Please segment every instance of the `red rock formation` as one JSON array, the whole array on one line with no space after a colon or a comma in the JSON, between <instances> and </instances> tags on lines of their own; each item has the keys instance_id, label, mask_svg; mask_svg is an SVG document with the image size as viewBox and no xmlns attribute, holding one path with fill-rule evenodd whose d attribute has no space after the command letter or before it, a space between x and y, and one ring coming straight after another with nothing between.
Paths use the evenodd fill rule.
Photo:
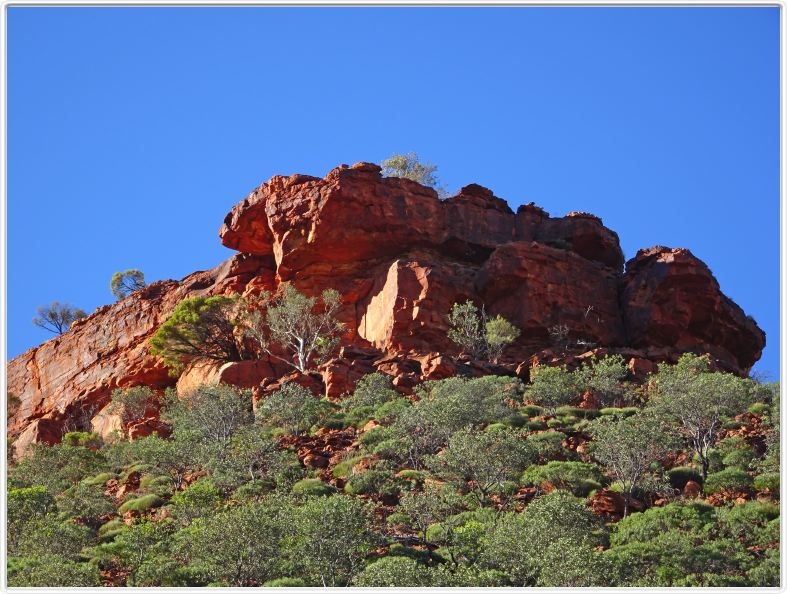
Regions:
<instances>
[{"instance_id":1,"label":"red rock formation","mask_svg":"<svg viewBox=\"0 0 787 594\"><path fill-rule=\"evenodd\" d=\"M75 323L70 331L17 357L8 364L8 389L22 401L8 425L20 448L33 441L55 441L79 417L93 417L93 427L106 433L118 424L102 411L114 388L144 383L158 389L176 384L160 361L149 355L148 341L180 300L192 296L273 291L286 282L311 295L330 287L340 290L343 305L339 315L347 329L340 354L320 368L320 375L298 378L323 390L333 398L351 389L358 378L376 368L395 377L394 384L405 393L421 380L451 376L459 366L470 375L502 371L527 377L527 362L578 361L594 352L621 352L637 375L648 372L654 362L672 361L687 350L710 353L721 367L744 374L758 358L764 345L764 333L721 290L707 267L687 250L658 247L640 251L623 272L623 257L616 234L593 215L577 212L556 219L530 203L515 213L488 189L472 184L441 202L434 190L405 179L381 177L378 165L362 163L335 168L322 179L303 175L273 177L232 209L219 232L223 245L241 252L212 270L195 273L180 281L160 281ZM469 299L484 304L488 312L505 316L523 331L498 368L458 359L459 351L447 337L447 313L453 303ZM178 383L182 392L199 381L226 381L260 393L276 387L289 370L265 360L257 362L236 362L188 372ZM550 345L549 329L558 323L569 327L568 348ZM135 432L153 431L154 418Z\"/></svg>"}]
</instances>

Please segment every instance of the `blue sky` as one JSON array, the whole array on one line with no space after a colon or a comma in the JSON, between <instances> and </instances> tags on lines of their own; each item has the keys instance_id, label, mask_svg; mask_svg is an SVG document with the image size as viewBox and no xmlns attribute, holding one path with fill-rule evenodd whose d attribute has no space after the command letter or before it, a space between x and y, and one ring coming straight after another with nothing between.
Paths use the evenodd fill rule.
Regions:
<instances>
[{"instance_id":1,"label":"blue sky","mask_svg":"<svg viewBox=\"0 0 787 594\"><path fill-rule=\"evenodd\" d=\"M648 245L688 247L711 267L723 290L756 319L769 338L757 370L779 377L779 13L777 8L114 8L9 8L8 31L8 354L11 358L51 336L29 323L37 307L58 298L90 311L113 300L107 284L116 269L141 268L149 281L183 276L216 265L233 253L220 245L216 232L229 208L273 174L307 173L320 176L341 162L380 161L395 152L413 151L439 166L440 178L450 190L474 182L490 187L513 207L532 200L557 217L573 210L592 211L619 233L626 259Z\"/></svg>"}]
</instances>

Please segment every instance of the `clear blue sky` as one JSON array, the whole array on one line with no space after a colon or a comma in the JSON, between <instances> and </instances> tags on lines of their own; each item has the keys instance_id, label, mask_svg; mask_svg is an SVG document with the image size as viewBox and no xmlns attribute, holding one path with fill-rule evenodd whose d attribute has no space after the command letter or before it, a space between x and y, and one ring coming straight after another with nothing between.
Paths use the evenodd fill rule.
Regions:
<instances>
[{"instance_id":1,"label":"clear blue sky","mask_svg":"<svg viewBox=\"0 0 787 594\"><path fill-rule=\"evenodd\" d=\"M474 181L491 188L514 207L533 200L557 217L573 210L592 211L619 233L626 259L639 248L658 244L687 247L708 263L722 287L767 332L769 345L756 368L777 379L779 370L779 15L778 8L521 8L287 8L10 8L8 26L8 353L11 358L51 336L30 324L36 307L58 298L89 310L113 300L107 283L115 270L140 267L149 281L178 277L218 264L233 253L220 245L216 232L229 208L273 174L303 173L321 175L340 163L381 160L395 152L413 151L438 165L441 178L451 190Z\"/></svg>"}]
</instances>

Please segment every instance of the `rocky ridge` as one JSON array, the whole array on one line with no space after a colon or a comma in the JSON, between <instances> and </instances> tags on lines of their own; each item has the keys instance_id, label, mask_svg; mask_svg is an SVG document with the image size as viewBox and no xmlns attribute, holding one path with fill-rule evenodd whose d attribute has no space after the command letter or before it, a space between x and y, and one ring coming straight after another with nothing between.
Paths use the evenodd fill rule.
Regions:
<instances>
[{"instance_id":1,"label":"rocky ridge","mask_svg":"<svg viewBox=\"0 0 787 594\"><path fill-rule=\"evenodd\" d=\"M405 392L421 381L457 374L509 373L527 377L529 368L536 364L576 361L607 352L623 354L635 375L646 373L661 361L674 361L683 352L709 353L719 368L745 375L761 354L766 338L751 317L724 295L708 267L687 249L658 246L643 250L625 264L617 235L593 215L581 212L553 218L534 204L520 206L516 212L489 190L473 183L443 202L434 190L405 179L381 177L378 165L361 163L335 168L323 178L299 175L273 177L232 208L219 232L223 245L240 252L212 270L193 273L180 281L157 281L115 304L104 306L74 324L70 331L24 353L8 363L8 391L21 402L9 417L9 434L16 439L17 452L33 441L57 442L65 431L83 424L105 435L121 422L104 411L114 388L143 384L159 389L175 385L181 393L199 383L221 381L252 389L258 398L285 379L297 379L334 398L351 388L359 377L375 369L393 376L396 387ZM181 299L195 296L276 291L287 282L310 295L332 286L342 294L341 318L347 329L338 356L322 365L317 376L293 377L282 365L267 360L234 362L190 368L178 379L171 377L163 364L149 353L147 342ZM523 331L498 367L466 359L446 336L451 304L469 299L484 304L488 312L503 315ZM160 428L155 408L130 430L139 436ZM549 330L560 325L567 327L565 343L557 346Z\"/></svg>"}]
</instances>

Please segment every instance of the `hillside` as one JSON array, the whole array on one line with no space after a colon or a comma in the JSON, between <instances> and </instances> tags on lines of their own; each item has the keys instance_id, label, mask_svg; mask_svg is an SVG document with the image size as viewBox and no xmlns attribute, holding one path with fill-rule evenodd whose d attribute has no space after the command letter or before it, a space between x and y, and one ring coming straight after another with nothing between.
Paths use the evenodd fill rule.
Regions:
<instances>
[{"instance_id":1,"label":"hillside","mask_svg":"<svg viewBox=\"0 0 787 594\"><path fill-rule=\"evenodd\" d=\"M150 285L75 322L70 330L8 363L9 428L14 455L9 476L9 572L11 585L280 586L761 586L778 584L778 388L746 378L765 345L765 334L720 288L708 267L684 248L649 247L625 263L617 235L592 214L578 212L555 218L531 203L514 212L488 189L473 184L442 201L433 189L406 179L382 177L378 165L363 163L335 168L323 178L300 175L272 178L231 209L219 231L222 244L239 252L212 270ZM330 288L338 292L335 312L326 297L315 306L337 328L336 344L319 335L326 357L295 371L293 353L273 341L273 309L303 298L300 318L281 318L292 327L311 315L311 301ZM477 350L457 338L456 305L474 302L489 320L507 320L516 330L494 357L488 331ZM187 356L162 338L175 319L227 322L220 356L197 356L204 344L190 344ZM267 328L256 343L247 332L250 319Z\"/></svg>"}]
</instances>

